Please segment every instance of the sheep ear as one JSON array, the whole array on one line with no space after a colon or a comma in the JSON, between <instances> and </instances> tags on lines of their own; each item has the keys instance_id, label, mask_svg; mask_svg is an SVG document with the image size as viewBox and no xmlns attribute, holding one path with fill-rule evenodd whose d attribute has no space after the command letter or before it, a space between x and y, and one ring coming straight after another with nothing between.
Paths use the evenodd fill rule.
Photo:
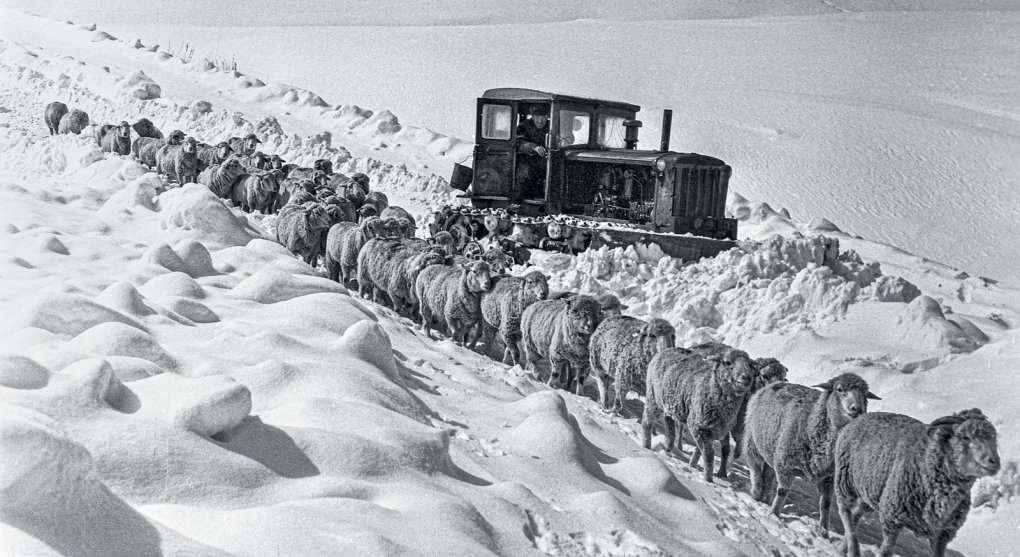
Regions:
<instances>
[{"instance_id":1,"label":"sheep ear","mask_svg":"<svg viewBox=\"0 0 1020 557\"><path fill-rule=\"evenodd\" d=\"M722 355L720 354L713 354L705 358L708 361L717 363L721 363L722 359Z\"/></svg>"},{"instance_id":2,"label":"sheep ear","mask_svg":"<svg viewBox=\"0 0 1020 557\"><path fill-rule=\"evenodd\" d=\"M826 391L831 391L833 387L831 381L828 382L811 386L814 388L818 388L822 389Z\"/></svg>"},{"instance_id":3,"label":"sheep ear","mask_svg":"<svg viewBox=\"0 0 1020 557\"><path fill-rule=\"evenodd\" d=\"M875 400L882 400L881 398L870 391L869 390L866 394L866 398L868 399Z\"/></svg>"},{"instance_id":4,"label":"sheep ear","mask_svg":"<svg viewBox=\"0 0 1020 557\"><path fill-rule=\"evenodd\" d=\"M938 418L930 423L930 426L935 427L944 427L948 426L951 427L960 424L965 420L962 417L955 415Z\"/></svg>"}]
</instances>

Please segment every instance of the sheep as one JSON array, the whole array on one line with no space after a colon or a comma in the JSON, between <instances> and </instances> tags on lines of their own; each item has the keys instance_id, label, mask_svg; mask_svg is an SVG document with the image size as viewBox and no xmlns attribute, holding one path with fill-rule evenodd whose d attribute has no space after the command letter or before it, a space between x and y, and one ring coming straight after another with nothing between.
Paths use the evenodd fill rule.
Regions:
<instances>
[{"instance_id":1,"label":"sheep","mask_svg":"<svg viewBox=\"0 0 1020 557\"><path fill-rule=\"evenodd\" d=\"M366 204L357 209L357 213L359 220L379 215L379 212L374 205Z\"/></svg>"},{"instance_id":2,"label":"sheep","mask_svg":"<svg viewBox=\"0 0 1020 557\"><path fill-rule=\"evenodd\" d=\"M919 535L928 537L933 557L944 557L947 546L966 519L971 506L971 489L977 478L996 475L1001 467L997 446L997 431L980 409L971 409L934 420L928 425L908 416L883 412L869 413L854 420L840 432L835 445L835 487L839 512L845 530L843 554L858 557L860 552L855 525L864 511L877 510L883 535L879 556L890 557L898 534L904 526Z\"/></svg>"},{"instance_id":3,"label":"sheep","mask_svg":"<svg viewBox=\"0 0 1020 557\"><path fill-rule=\"evenodd\" d=\"M354 204L356 208L360 208L364 203L366 194L357 184L351 183L343 187L342 194ZM334 191L341 192L341 189L334 188ZM385 218L381 213L379 218Z\"/></svg>"},{"instance_id":4,"label":"sheep","mask_svg":"<svg viewBox=\"0 0 1020 557\"><path fill-rule=\"evenodd\" d=\"M132 143L132 152L141 163L153 169L157 169L157 154L161 148L167 145L180 145L185 136L180 130L175 130L168 135L166 140L156 139L158 138L140 137L135 139Z\"/></svg>"},{"instance_id":5,"label":"sheep","mask_svg":"<svg viewBox=\"0 0 1020 557\"><path fill-rule=\"evenodd\" d=\"M327 237L327 245L325 257L325 265L330 279L340 282L346 286L355 278L358 253L367 241L383 233L383 222L377 217L364 220L358 224L344 222L332 226L329 230Z\"/></svg>"},{"instance_id":6,"label":"sheep","mask_svg":"<svg viewBox=\"0 0 1020 557\"><path fill-rule=\"evenodd\" d=\"M90 121L87 113L79 109L73 109L61 117L58 124L58 134L72 134L79 135L85 128L89 126Z\"/></svg>"},{"instance_id":7,"label":"sheep","mask_svg":"<svg viewBox=\"0 0 1020 557\"><path fill-rule=\"evenodd\" d=\"M370 181L369 177L365 174L359 172L351 175L350 180L359 185L362 189L367 194L371 193L370 185Z\"/></svg>"},{"instance_id":8,"label":"sheep","mask_svg":"<svg viewBox=\"0 0 1020 557\"><path fill-rule=\"evenodd\" d=\"M233 152L227 142L221 142L215 145L211 145L203 144L199 146L197 155L199 171L202 172L207 168L216 165L222 164Z\"/></svg>"},{"instance_id":9,"label":"sheep","mask_svg":"<svg viewBox=\"0 0 1020 557\"><path fill-rule=\"evenodd\" d=\"M747 407L743 450L751 478L751 496L762 503L768 495L765 486L774 475L777 486L771 509L772 513L779 517L795 476L801 476L814 482L819 492L820 536L827 537L828 533L834 469L834 446L840 430L867 411L868 400L880 400L868 388L867 382L854 373L845 373L817 386L821 391L802 385L779 382L769 385L751 397Z\"/></svg>"},{"instance_id":10,"label":"sheep","mask_svg":"<svg viewBox=\"0 0 1020 557\"><path fill-rule=\"evenodd\" d=\"M143 117L133 124L131 126L139 137L146 137L158 139L163 139L164 137L163 133L148 119Z\"/></svg>"},{"instance_id":11,"label":"sheep","mask_svg":"<svg viewBox=\"0 0 1020 557\"><path fill-rule=\"evenodd\" d=\"M666 451L672 450L677 439L678 425L685 424L703 455L703 479L709 483L713 482L714 452L713 441L722 439L733 428L738 408L754 382L750 357L741 350L731 349L720 355L713 355L705 358L678 347L659 351L650 361L646 379L646 400L642 423L644 447L650 449L652 430L657 420L664 416L666 425ZM721 459L729 459L729 443L722 446ZM697 463L692 459L691 467Z\"/></svg>"},{"instance_id":12,"label":"sheep","mask_svg":"<svg viewBox=\"0 0 1020 557\"><path fill-rule=\"evenodd\" d=\"M491 288L490 270L485 262L476 261L469 268L459 269L447 266L433 265L422 270L416 279L415 294L419 301L419 309L426 336L431 337L431 329L435 321L446 326L455 343L473 349L478 339L479 334L474 334L469 343L468 336L472 330L476 330L482 318L481 314L480 299L482 294Z\"/></svg>"},{"instance_id":13,"label":"sheep","mask_svg":"<svg viewBox=\"0 0 1020 557\"><path fill-rule=\"evenodd\" d=\"M401 207L393 205L389 205L379 213L381 218L407 218L417 229L417 224L415 219L408 211Z\"/></svg>"},{"instance_id":14,"label":"sheep","mask_svg":"<svg viewBox=\"0 0 1020 557\"><path fill-rule=\"evenodd\" d=\"M331 216L334 220L334 224L341 222L359 222L357 212L352 205L347 199L334 196L330 196L323 199L322 202L327 208L327 210L331 210Z\"/></svg>"},{"instance_id":15,"label":"sheep","mask_svg":"<svg viewBox=\"0 0 1020 557\"><path fill-rule=\"evenodd\" d=\"M359 252L357 259L357 278L359 295L367 299L371 293L371 299L381 305L387 305L383 296L388 290L387 286L391 275L391 266L397 263L402 256L399 252L406 248L395 240L383 237L377 237L367 241Z\"/></svg>"},{"instance_id":16,"label":"sheep","mask_svg":"<svg viewBox=\"0 0 1020 557\"><path fill-rule=\"evenodd\" d=\"M316 159L313 164L313 169L321 172L326 175L330 175L333 174L333 165L331 160L325 159Z\"/></svg>"},{"instance_id":17,"label":"sheep","mask_svg":"<svg viewBox=\"0 0 1020 557\"><path fill-rule=\"evenodd\" d=\"M502 362L512 365L519 365L521 361L520 342L522 338L521 321L524 310L532 304L547 298L549 292L547 275L536 271L520 277L508 276L498 278L490 291L482 295L481 304L483 321L482 326L483 341L488 351L492 349L497 331L505 346Z\"/></svg>"},{"instance_id":18,"label":"sheep","mask_svg":"<svg viewBox=\"0 0 1020 557\"><path fill-rule=\"evenodd\" d=\"M591 370L594 374L599 391L599 401L602 407L614 413L620 412L628 392L633 391L643 394L646 390L646 375L649 362L658 352L675 346L675 328L663 319L653 318L647 322L628 316L613 316L604 318L592 335L589 348ZM610 409L608 383L609 379L613 381L615 393L613 405Z\"/></svg>"},{"instance_id":19,"label":"sheep","mask_svg":"<svg viewBox=\"0 0 1020 557\"><path fill-rule=\"evenodd\" d=\"M313 267L317 264L319 250L320 236L329 229L329 218L325 209L318 203L310 202L303 205L288 204L281 210L277 220L276 229L277 240L292 252L302 257L305 262Z\"/></svg>"},{"instance_id":20,"label":"sheep","mask_svg":"<svg viewBox=\"0 0 1020 557\"><path fill-rule=\"evenodd\" d=\"M54 135L58 133L59 128L62 117L68 113L68 108L64 103L58 102L51 102L46 107L44 114L44 120L51 135Z\"/></svg>"},{"instance_id":21,"label":"sheep","mask_svg":"<svg viewBox=\"0 0 1020 557\"><path fill-rule=\"evenodd\" d=\"M269 214L275 212L280 183L283 178L282 171L275 170L271 171L255 171L235 181L231 194L231 198L235 205L241 207L242 211L249 212L257 211L263 214Z\"/></svg>"},{"instance_id":22,"label":"sheep","mask_svg":"<svg viewBox=\"0 0 1020 557\"><path fill-rule=\"evenodd\" d=\"M284 170L285 165L285 161L277 154L270 155L269 164L269 169L280 170Z\"/></svg>"},{"instance_id":23,"label":"sheep","mask_svg":"<svg viewBox=\"0 0 1020 557\"><path fill-rule=\"evenodd\" d=\"M609 293L600 295L596 298L599 302L603 312L604 316L609 317L622 315L623 310L628 309L628 306L623 305L619 299L614 295Z\"/></svg>"},{"instance_id":24,"label":"sheep","mask_svg":"<svg viewBox=\"0 0 1020 557\"><path fill-rule=\"evenodd\" d=\"M198 183L208 186L217 196L223 199L230 199L236 183L240 182L246 174L245 170L239 161L234 158L229 158L221 164L211 166L202 172L198 178Z\"/></svg>"},{"instance_id":25,"label":"sheep","mask_svg":"<svg viewBox=\"0 0 1020 557\"><path fill-rule=\"evenodd\" d=\"M400 314L406 313L412 317L420 312L420 300L416 297L415 288L417 278L424 269L432 265L444 265L446 258L436 247L427 245L413 249L411 254L392 267L388 293L395 311ZM402 241L406 245L412 245L416 242Z\"/></svg>"},{"instance_id":26,"label":"sheep","mask_svg":"<svg viewBox=\"0 0 1020 557\"><path fill-rule=\"evenodd\" d=\"M307 180L314 180L317 171L311 168L294 166L289 169L286 174L288 179Z\"/></svg>"},{"instance_id":27,"label":"sheep","mask_svg":"<svg viewBox=\"0 0 1020 557\"><path fill-rule=\"evenodd\" d=\"M269 157L264 153L260 151L255 151L255 152L243 158L242 162L250 171L263 170L267 170L269 166Z\"/></svg>"},{"instance_id":28,"label":"sheep","mask_svg":"<svg viewBox=\"0 0 1020 557\"><path fill-rule=\"evenodd\" d=\"M99 143L103 152L111 152L125 156L131 154L131 127L127 121L123 121L118 125L107 128L104 125L105 132L101 137Z\"/></svg>"},{"instance_id":29,"label":"sheep","mask_svg":"<svg viewBox=\"0 0 1020 557\"><path fill-rule=\"evenodd\" d=\"M277 211L288 203L293 201L299 193L304 194L299 204L309 200L314 200L314 186L311 181L297 178L291 178L289 177L284 179L281 184L279 194L277 197Z\"/></svg>"},{"instance_id":30,"label":"sheep","mask_svg":"<svg viewBox=\"0 0 1020 557\"><path fill-rule=\"evenodd\" d=\"M432 240L433 244L440 247L447 256L451 257L457 255L456 241L450 233L445 231L439 231L433 235Z\"/></svg>"},{"instance_id":31,"label":"sheep","mask_svg":"<svg viewBox=\"0 0 1020 557\"><path fill-rule=\"evenodd\" d=\"M377 214L381 214L389 205L388 196L382 192L376 191L368 192L367 188L365 188L366 193L365 204L373 206L376 210Z\"/></svg>"},{"instance_id":32,"label":"sheep","mask_svg":"<svg viewBox=\"0 0 1020 557\"><path fill-rule=\"evenodd\" d=\"M167 144L159 148L156 154L156 164L157 172L162 173L173 179L179 184L184 184L196 181L198 176L197 163L197 141L189 136L184 138L179 145Z\"/></svg>"},{"instance_id":33,"label":"sheep","mask_svg":"<svg viewBox=\"0 0 1020 557\"><path fill-rule=\"evenodd\" d=\"M235 137L228 138L228 142L233 152L238 153L240 156L247 157L251 156L256 150L257 146L261 141L254 133L250 133L243 138Z\"/></svg>"},{"instance_id":34,"label":"sheep","mask_svg":"<svg viewBox=\"0 0 1020 557\"><path fill-rule=\"evenodd\" d=\"M546 300L535 302L522 312L521 326L525 360L535 370L542 357L550 360L551 368L548 384L574 390L580 395L584 383L575 379L587 376L589 361L589 343L590 337L602 319L601 310L597 301L589 296L579 295L567 300Z\"/></svg>"}]
</instances>

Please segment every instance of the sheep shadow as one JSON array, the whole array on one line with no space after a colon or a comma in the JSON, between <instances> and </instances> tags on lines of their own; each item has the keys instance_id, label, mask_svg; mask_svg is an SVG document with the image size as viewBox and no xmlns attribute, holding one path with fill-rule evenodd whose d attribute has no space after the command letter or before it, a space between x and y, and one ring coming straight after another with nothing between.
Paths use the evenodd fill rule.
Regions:
<instances>
[{"instance_id":1,"label":"sheep shadow","mask_svg":"<svg viewBox=\"0 0 1020 557\"><path fill-rule=\"evenodd\" d=\"M249 416L237 427L230 431L218 433L212 437L213 442L225 449L260 463L282 477L294 479L318 475L320 471L304 452L284 430L265 423L257 416Z\"/></svg>"}]
</instances>

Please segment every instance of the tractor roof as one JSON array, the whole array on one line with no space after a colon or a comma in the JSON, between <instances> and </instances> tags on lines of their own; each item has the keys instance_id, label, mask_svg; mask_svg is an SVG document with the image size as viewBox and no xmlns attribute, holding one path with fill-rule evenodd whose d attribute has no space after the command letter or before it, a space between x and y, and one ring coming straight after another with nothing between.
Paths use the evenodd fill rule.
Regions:
<instances>
[{"instance_id":1,"label":"tractor roof","mask_svg":"<svg viewBox=\"0 0 1020 557\"><path fill-rule=\"evenodd\" d=\"M640 107L632 104L614 101L573 96L522 88L496 88L485 91L481 97L485 99L527 101L572 101L581 103L612 106L635 112L640 111Z\"/></svg>"},{"instance_id":2,"label":"tractor roof","mask_svg":"<svg viewBox=\"0 0 1020 557\"><path fill-rule=\"evenodd\" d=\"M610 163L620 163L650 166L660 159L664 159L670 164L679 164L703 166L724 166L724 162L716 158L695 153L679 153L662 151L618 149L606 150L593 150L581 148L569 148L564 151L567 160Z\"/></svg>"}]
</instances>

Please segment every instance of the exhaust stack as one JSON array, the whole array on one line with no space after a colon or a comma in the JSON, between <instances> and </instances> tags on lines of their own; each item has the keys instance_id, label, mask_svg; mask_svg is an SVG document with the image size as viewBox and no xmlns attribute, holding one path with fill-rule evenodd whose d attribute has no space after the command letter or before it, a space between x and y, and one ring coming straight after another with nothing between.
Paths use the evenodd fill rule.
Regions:
<instances>
[{"instance_id":1,"label":"exhaust stack","mask_svg":"<svg viewBox=\"0 0 1020 557\"><path fill-rule=\"evenodd\" d=\"M670 144L671 128L673 111L670 109L665 109L663 114L662 131L660 146L660 151L669 151Z\"/></svg>"}]
</instances>

